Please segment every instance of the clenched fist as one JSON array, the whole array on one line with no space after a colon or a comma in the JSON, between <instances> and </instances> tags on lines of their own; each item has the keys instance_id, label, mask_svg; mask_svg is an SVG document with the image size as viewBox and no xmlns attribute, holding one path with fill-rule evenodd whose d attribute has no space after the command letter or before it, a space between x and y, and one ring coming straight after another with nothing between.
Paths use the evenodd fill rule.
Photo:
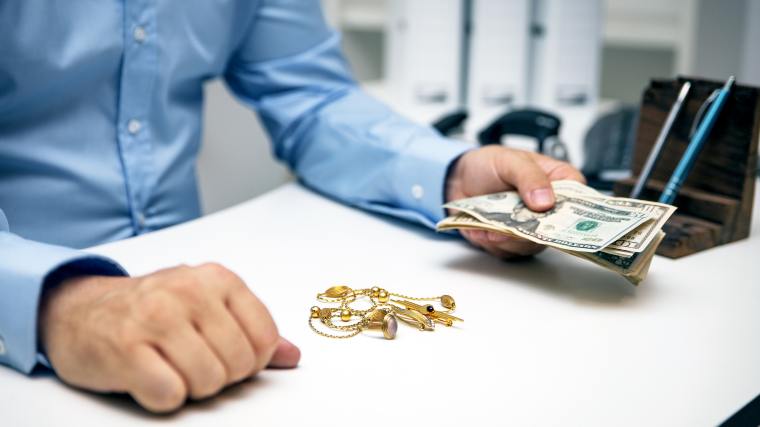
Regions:
<instances>
[{"instance_id":1,"label":"clenched fist","mask_svg":"<svg viewBox=\"0 0 760 427\"><path fill-rule=\"evenodd\" d=\"M71 279L54 288L44 299L40 313L40 335L43 346L54 369L62 380L74 386L101 392L127 392L144 407L155 412L171 411L182 405L187 398L200 399L218 393L223 387L250 377L266 367L295 367L301 355L299 349L281 337L267 309L236 274L217 264L206 264L198 267L183 266L164 270L139 278L84 277Z\"/></svg>"},{"instance_id":2,"label":"clenched fist","mask_svg":"<svg viewBox=\"0 0 760 427\"><path fill-rule=\"evenodd\" d=\"M458 159L447 180L446 189L446 201L510 190L517 190L528 207L535 211L545 211L553 207L555 200L550 181L567 179L585 182L584 178L580 172L569 164L540 154L493 145L467 152ZM532 255L542 250L544 246L519 238L498 233L479 230L461 230L461 234L471 243L500 258Z\"/></svg>"}]
</instances>

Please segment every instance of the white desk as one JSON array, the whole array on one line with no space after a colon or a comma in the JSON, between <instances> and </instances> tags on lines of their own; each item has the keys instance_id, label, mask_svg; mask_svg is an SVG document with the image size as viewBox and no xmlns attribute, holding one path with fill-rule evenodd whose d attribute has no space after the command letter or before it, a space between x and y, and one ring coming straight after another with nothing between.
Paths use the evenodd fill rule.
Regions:
<instances>
[{"instance_id":1,"label":"white desk","mask_svg":"<svg viewBox=\"0 0 760 427\"><path fill-rule=\"evenodd\" d=\"M190 425L386 426L391 425L601 425L716 425L760 393L760 282L754 273L759 262L760 240L757 234L746 240L675 261L657 257L647 280L637 289L610 273L555 251L546 251L531 262L500 263L454 239L423 229L348 208L290 184L252 201L184 225L95 249L122 262L135 275L174 264L220 261L240 274L269 306L283 334L301 346L304 356L298 370L269 371L208 401L196 403L169 417L153 417L142 411L127 397L104 397L71 389L47 374L30 379L8 369L0 369L0 426L68 424L110 426L160 423ZM415 295L449 293L456 298L464 326L424 333L402 324L395 342L366 336L341 341L315 336L306 323L316 292L338 283L364 288L376 284Z\"/></svg>"}]
</instances>

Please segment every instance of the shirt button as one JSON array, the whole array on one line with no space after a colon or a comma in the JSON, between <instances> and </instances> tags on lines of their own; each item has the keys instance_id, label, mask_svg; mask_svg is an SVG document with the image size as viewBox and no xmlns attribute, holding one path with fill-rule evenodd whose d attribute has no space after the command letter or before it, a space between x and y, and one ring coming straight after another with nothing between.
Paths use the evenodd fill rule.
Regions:
<instances>
[{"instance_id":1,"label":"shirt button","mask_svg":"<svg viewBox=\"0 0 760 427\"><path fill-rule=\"evenodd\" d=\"M133 135L137 133L141 130L142 125L139 120L133 119L128 121L127 128L128 132Z\"/></svg>"},{"instance_id":2,"label":"shirt button","mask_svg":"<svg viewBox=\"0 0 760 427\"><path fill-rule=\"evenodd\" d=\"M413 185L411 189L411 193L413 197L414 198L418 200L423 198L424 194L424 190L422 186L418 185Z\"/></svg>"},{"instance_id":3,"label":"shirt button","mask_svg":"<svg viewBox=\"0 0 760 427\"><path fill-rule=\"evenodd\" d=\"M146 218L144 214L142 213L138 213L137 218L138 226L141 230L145 228Z\"/></svg>"},{"instance_id":4,"label":"shirt button","mask_svg":"<svg viewBox=\"0 0 760 427\"><path fill-rule=\"evenodd\" d=\"M134 29L133 33L133 37L135 41L139 43L143 43L146 37L146 31L143 26L138 26Z\"/></svg>"},{"instance_id":5,"label":"shirt button","mask_svg":"<svg viewBox=\"0 0 760 427\"><path fill-rule=\"evenodd\" d=\"M6 352L5 342L2 336L0 336L0 356L5 354Z\"/></svg>"}]
</instances>

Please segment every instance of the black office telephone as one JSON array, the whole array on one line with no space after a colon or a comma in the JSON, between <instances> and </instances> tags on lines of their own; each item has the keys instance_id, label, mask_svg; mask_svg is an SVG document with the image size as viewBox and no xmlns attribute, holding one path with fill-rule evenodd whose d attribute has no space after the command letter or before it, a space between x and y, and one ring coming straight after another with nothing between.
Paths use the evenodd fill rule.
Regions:
<instances>
[{"instance_id":1,"label":"black office telephone","mask_svg":"<svg viewBox=\"0 0 760 427\"><path fill-rule=\"evenodd\" d=\"M630 170L636 133L636 125L638 121L638 107L624 106L597 119L587 133L584 142L584 151L585 159L582 171L591 187L601 190L611 190L615 181L623 179L630 175Z\"/></svg>"},{"instance_id":2,"label":"black office telephone","mask_svg":"<svg viewBox=\"0 0 760 427\"><path fill-rule=\"evenodd\" d=\"M536 139L536 151L557 159L568 161L568 152L566 146L560 141L559 136L561 121L559 117L547 112L535 109L524 109L510 111L500 116L478 134L478 140L481 145L501 144L504 136L513 135L527 136Z\"/></svg>"}]
</instances>

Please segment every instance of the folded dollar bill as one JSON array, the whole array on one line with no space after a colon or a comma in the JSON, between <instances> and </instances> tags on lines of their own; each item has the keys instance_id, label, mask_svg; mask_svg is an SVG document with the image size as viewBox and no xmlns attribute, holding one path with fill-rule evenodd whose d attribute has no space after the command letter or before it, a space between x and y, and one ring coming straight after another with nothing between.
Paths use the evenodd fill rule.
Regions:
<instances>
[{"instance_id":1,"label":"folded dollar bill","mask_svg":"<svg viewBox=\"0 0 760 427\"><path fill-rule=\"evenodd\" d=\"M637 284L645 278L657 247L664 237L661 227L677 208L664 204L640 200L606 196L589 187L574 181L557 181L552 183L556 198L555 207L545 212L536 212L529 210L515 191L496 193L448 202L444 207L458 212L438 223L438 230L463 229L478 229L511 235L527 239L585 259L620 274L632 283Z\"/></svg>"}]
</instances>

